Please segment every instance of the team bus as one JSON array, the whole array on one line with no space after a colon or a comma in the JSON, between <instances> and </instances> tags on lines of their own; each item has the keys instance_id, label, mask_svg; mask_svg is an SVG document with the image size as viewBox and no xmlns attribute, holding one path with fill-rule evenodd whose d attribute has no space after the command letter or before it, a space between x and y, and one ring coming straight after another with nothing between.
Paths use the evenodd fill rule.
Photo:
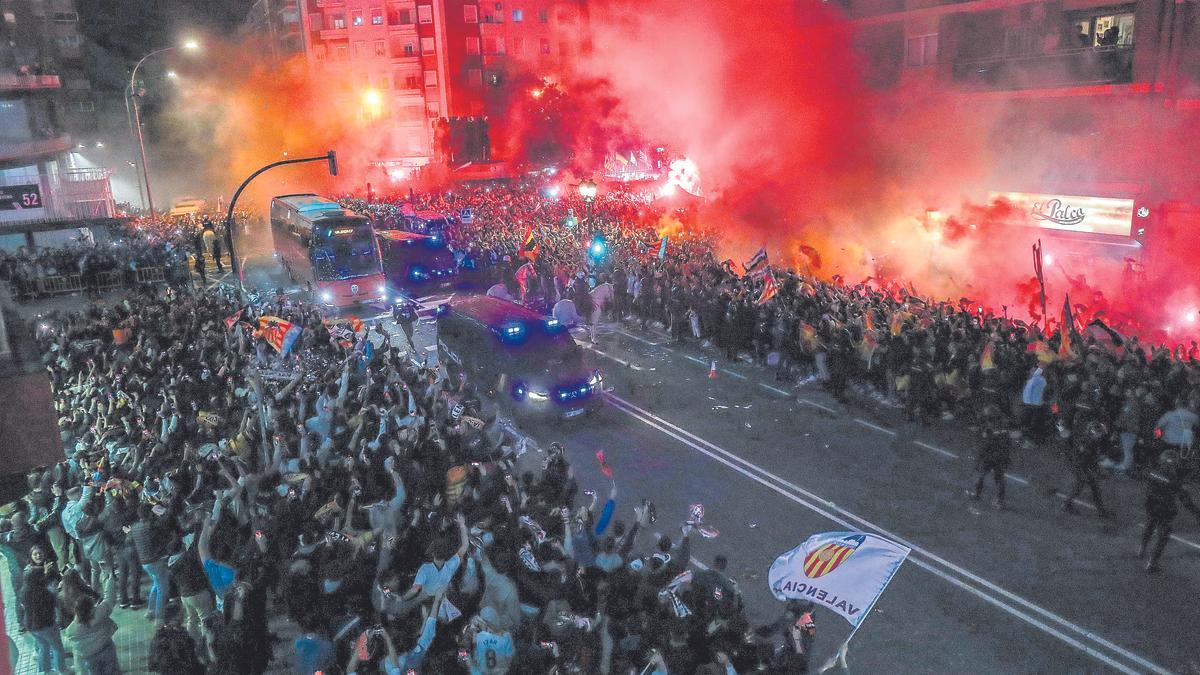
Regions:
<instances>
[{"instance_id":1,"label":"team bus","mask_svg":"<svg viewBox=\"0 0 1200 675\"><path fill-rule=\"evenodd\" d=\"M424 210L416 211L406 210L402 212L403 228L411 232L429 235L441 240L443 231L449 226L450 220L445 214L430 210Z\"/></svg>"},{"instance_id":2,"label":"team bus","mask_svg":"<svg viewBox=\"0 0 1200 675\"><path fill-rule=\"evenodd\" d=\"M369 219L310 193L278 196L272 199L270 217L275 251L293 282L307 285L313 290L315 302L340 309L361 304L387 304L388 289L373 228Z\"/></svg>"},{"instance_id":3,"label":"team bus","mask_svg":"<svg viewBox=\"0 0 1200 675\"><path fill-rule=\"evenodd\" d=\"M392 288L403 289L416 293L443 288L453 285L457 278L457 267L455 259L443 240L426 235L399 230L378 230L376 233L382 255L384 273Z\"/></svg>"}]
</instances>

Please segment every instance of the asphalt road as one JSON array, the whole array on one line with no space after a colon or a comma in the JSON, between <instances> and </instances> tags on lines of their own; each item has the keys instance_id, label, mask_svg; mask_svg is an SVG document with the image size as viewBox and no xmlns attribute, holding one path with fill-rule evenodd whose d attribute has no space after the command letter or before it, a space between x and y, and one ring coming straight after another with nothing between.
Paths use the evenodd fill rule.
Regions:
<instances>
[{"instance_id":1,"label":"asphalt road","mask_svg":"<svg viewBox=\"0 0 1200 675\"><path fill-rule=\"evenodd\" d=\"M609 488L593 456L603 448L619 484L618 515L628 521L642 497L654 500L659 516L656 529L675 537L691 503L703 503L719 538L693 541L693 558L702 565L725 553L755 621L768 622L783 609L767 589L766 572L774 558L816 532L855 529L876 532L914 549L851 643L849 662L853 673L1200 673L1200 646L1195 639L1200 613L1196 602L1200 560L1200 527L1183 513L1159 575L1145 575L1136 556L1141 521L1141 485L1113 478L1103 485L1104 497L1117 511L1116 521L1103 524L1083 501L1078 516L1061 512L1062 498L1047 494L1070 485L1066 467L1050 452L1017 452L1009 485L1009 510L1000 512L965 498L964 489L974 480L971 431L953 422L921 427L904 423L895 411L865 402L842 406L815 387L798 388L774 383L768 372L747 364L722 364L717 379L708 378L709 356L696 346L671 347L663 335L607 327L594 345L583 339L590 361L605 371L609 401L604 410L588 418L524 430L538 442L563 441L583 487L605 494ZM849 624L832 612L818 611L817 657L832 653L849 632ZM432 325L420 325L418 346L433 345Z\"/></svg>"}]
</instances>

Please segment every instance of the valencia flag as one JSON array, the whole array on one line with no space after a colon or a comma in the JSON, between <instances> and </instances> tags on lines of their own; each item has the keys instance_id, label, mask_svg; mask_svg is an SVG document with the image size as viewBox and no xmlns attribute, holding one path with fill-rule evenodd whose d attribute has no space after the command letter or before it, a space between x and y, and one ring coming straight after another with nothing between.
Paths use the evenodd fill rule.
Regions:
<instances>
[{"instance_id":1,"label":"valencia flag","mask_svg":"<svg viewBox=\"0 0 1200 675\"><path fill-rule=\"evenodd\" d=\"M525 257L532 261L537 259L539 251L539 247L534 235L532 226L529 226L524 234L520 248L518 252L518 256Z\"/></svg>"},{"instance_id":2,"label":"valencia flag","mask_svg":"<svg viewBox=\"0 0 1200 675\"><path fill-rule=\"evenodd\" d=\"M769 267L764 275L764 285L761 294L756 303L758 305L764 304L776 295L779 289L777 284Z\"/></svg>"}]
</instances>

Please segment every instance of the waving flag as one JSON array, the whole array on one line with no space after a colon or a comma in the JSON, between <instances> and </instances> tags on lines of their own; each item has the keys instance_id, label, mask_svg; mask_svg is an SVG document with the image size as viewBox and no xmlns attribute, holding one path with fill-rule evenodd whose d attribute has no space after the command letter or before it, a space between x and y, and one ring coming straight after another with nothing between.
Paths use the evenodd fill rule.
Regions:
<instances>
[{"instance_id":1,"label":"waving flag","mask_svg":"<svg viewBox=\"0 0 1200 675\"><path fill-rule=\"evenodd\" d=\"M223 320L227 330L232 330L233 326L239 322L245 312L245 308L243 307L233 314Z\"/></svg>"},{"instance_id":2,"label":"waving flag","mask_svg":"<svg viewBox=\"0 0 1200 675\"><path fill-rule=\"evenodd\" d=\"M752 275L767 267L768 263L768 255L765 248L760 248L750 260L743 264L743 268L746 275Z\"/></svg>"},{"instance_id":3,"label":"waving flag","mask_svg":"<svg viewBox=\"0 0 1200 675\"><path fill-rule=\"evenodd\" d=\"M779 289L777 284L770 269L767 269L764 278L764 285L760 296L756 302L757 306L764 304L776 295Z\"/></svg>"},{"instance_id":4,"label":"waving flag","mask_svg":"<svg viewBox=\"0 0 1200 675\"><path fill-rule=\"evenodd\" d=\"M532 261L537 259L539 251L539 247L534 235L532 224L527 229L525 234L522 239L522 243L518 252L518 256L525 257Z\"/></svg>"},{"instance_id":5,"label":"waving flag","mask_svg":"<svg viewBox=\"0 0 1200 675\"><path fill-rule=\"evenodd\" d=\"M259 334L278 352L284 355L288 354L303 330L302 327L275 316L264 316L259 318Z\"/></svg>"},{"instance_id":6,"label":"waving flag","mask_svg":"<svg viewBox=\"0 0 1200 675\"><path fill-rule=\"evenodd\" d=\"M857 532L828 532L813 535L798 547L781 555L770 567L768 577L770 589L777 599L784 601L791 599L810 600L839 614L855 627L859 625L886 587L909 553L910 549L873 534Z\"/></svg>"},{"instance_id":7,"label":"waving flag","mask_svg":"<svg viewBox=\"0 0 1200 675\"><path fill-rule=\"evenodd\" d=\"M1074 320L1069 299L1069 295L1066 295L1064 302L1059 334L1060 340L1058 353L1058 357L1065 360L1073 357L1072 344L1072 335L1075 331Z\"/></svg>"},{"instance_id":8,"label":"waving flag","mask_svg":"<svg viewBox=\"0 0 1200 675\"><path fill-rule=\"evenodd\" d=\"M985 346L980 359L980 366L982 371L989 371L995 369L995 358L994 354L995 350L995 341L989 341L986 346Z\"/></svg>"},{"instance_id":9,"label":"waving flag","mask_svg":"<svg viewBox=\"0 0 1200 675\"><path fill-rule=\"evenodd\" d=\"M669 237L665 235L661 239L660 247L658 253L658 257L661 259L665 259L667 251L668 241Z\"/></svg>"}]
</instances>

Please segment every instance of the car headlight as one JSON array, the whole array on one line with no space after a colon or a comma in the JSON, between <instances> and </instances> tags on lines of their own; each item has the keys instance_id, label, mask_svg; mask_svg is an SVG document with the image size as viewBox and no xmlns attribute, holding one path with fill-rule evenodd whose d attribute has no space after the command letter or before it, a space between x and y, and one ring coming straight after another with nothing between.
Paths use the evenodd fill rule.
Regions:
<instances>
[{"instance_id":1,"label":"car headlight","mask_svg":"<svg viewBox=\"0 0 1200 675\"><path fill-rule=\"evenodd\" d=\"M380 285L377 290L380 295L385 297L387 293L387 289L386 285Z\"/></svg>"},{"instance_id":2,"label":"car headlight","mask_svg":"<svg viewBox=\"0 0 1200 675\"><path fill-rule=\"evenodd\" d=\"M528 390L528 396L531 400L544 401L549 400L549 392L533 390Z\"/></svg>"},{"instance_id":3,"label":"car headlight","mask_svg":"<svg viewBox=\"0 0 1200 675\"><path fill-rule=\"evenodd\" d=\"M594 386L599 385L602 381L602 374L600 370L595 370L588 379L588 384Z\"/></svg>"}]
</instances>

